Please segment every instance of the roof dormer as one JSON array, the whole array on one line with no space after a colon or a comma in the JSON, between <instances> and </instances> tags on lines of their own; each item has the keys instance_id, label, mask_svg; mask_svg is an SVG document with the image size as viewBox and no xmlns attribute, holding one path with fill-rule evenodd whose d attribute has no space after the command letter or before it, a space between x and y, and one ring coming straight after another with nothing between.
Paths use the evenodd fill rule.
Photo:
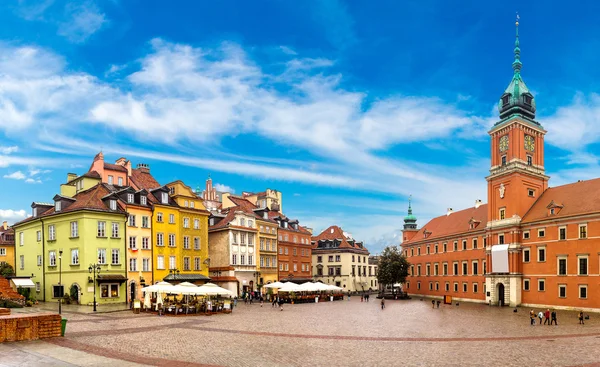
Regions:
<instances>
[{"instance_id":1,"label":"roof dormer","mask_svg":"<svg viewBox=\"0 0 600 367\"><path fill-rule=\"evenodd\" d=\"M548 216L550 216L557 215L561 210L564 206L562 205L557 204L552 200L550 204L547 206L548 212Z\"/></svg>"}]
</instances>

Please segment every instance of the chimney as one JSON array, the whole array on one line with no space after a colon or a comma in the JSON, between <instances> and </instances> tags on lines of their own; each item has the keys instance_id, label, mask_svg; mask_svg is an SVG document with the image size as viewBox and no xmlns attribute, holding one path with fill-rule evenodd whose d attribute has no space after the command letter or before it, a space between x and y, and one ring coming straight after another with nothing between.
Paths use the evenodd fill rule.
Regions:
<instances>
[{"instance_id":1,"label":"chimney","mask_svg":"<svg viewBox=\"0 0 600 367\"><path fill-rule=\"evenodd\" d=\"M117 159L115 163L117 165L121 166L125 166L127 161L127 159L123 157L120 157L122 158Z\"/></svg>"},{"instance_id":2,"label":"chimney","mask_svg":"<svg viewBox=\"0 0 600 367\"><path fill-rule=\"evenodd\" d=\"M453 213L453 209L452 208L448 208L447 211L447 216L451 215Z\"/></svg>"},{"instance_id":3,"label":"chimney","mask_svg":"<svg viewBox=\"0 0 600 367\"><path fill-rule=\"evenodd\" d=\"M139 163L137 166L137 169L144 173L148 173L150 172L150 168L148 164L143 163Z\"/></svg>"},{"instance_id":4,"label":"chimney","mask_svg":"<svg viewBox=\"0 0 600 367\"><path fill-rule=\"evenodd\" d=\"M478 208L482 205L482 200L478 199L475 202L475 206L476 210Z\"/></svg>"},{"instance_id":5,"label":"chimney","mask_svg":"<svg viewBox=\"0 0 600 367\"><path fill-rule=\"evenodd\" d=\"M68 173L67 176L67 183L77 178L78 177L77 174L73 173Z\"/></svg>"},{"instance_id":6,"label":"chimney","mask_svg":"<svg viewBox=\"0 0 600 367\"><path fill-rule=\"evenodd\" d=\"M3 221L2 226L5 231L6 229L7 231L8 227L7 221Z\"/></svg>"}]
</instances>

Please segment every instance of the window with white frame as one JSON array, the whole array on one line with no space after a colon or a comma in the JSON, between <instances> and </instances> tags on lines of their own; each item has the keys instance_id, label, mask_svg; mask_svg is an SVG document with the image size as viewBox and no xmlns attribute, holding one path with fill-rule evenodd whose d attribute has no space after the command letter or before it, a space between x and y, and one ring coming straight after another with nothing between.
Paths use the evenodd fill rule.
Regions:
<instances>
[{"instance_id":1,"label":"window with white frame","mask_svg":"<svg viewBox=\"0 0 600 367\"><path fill-rule=\"evenodd\" d=\"M40 242L41 240L41 236L42 238L41 233L41 231L38 231L36 232L37 242Z\"/></svg>"},{"instance_id":2,"label":"window with white frame","mask_svg":"<svg viewBox=\"0 0 600 367\"><path fill-rule=\"evenodd\" d=\"M232 265L237 265L237 254L232 254Z\"/></svg>"},{"instance_id":3,"label":"window with white frame","mask_svg":"<svg viewBox=\"0 0 600 367\"><path fill-rule=\"evenodd\" d=\"M201 269L201 261L200 257L194 257L194 270L196 271L200 271Z\"/></svg>"},{"instance_id":4,"label":"window with white frame","mask_svg":"<svg viewBox=\"0 0 600 367\"><path fill-rule=\"evenodd\" d=\"M112 199L110 200L109 201L110 209L114 211L117 210L117 201L113 199Z\"/></svg>"},{"instance_id":5,"label":"window with white frame","mask_svg":"<svg viewBox=\"0 0 600 367\"><path fill-rule=\"evenodd\" d=\"M478 275L478 260L477 262L476 260L472 262L472 274L474 275Z\"/></svg>"},{"instance_id":6,"label":"window with white frame","mask_svg":"<svg viewBox=\"0 0 600 367\"><path fill-rule=\"evenodd\" d=\"M141 196L140 197L140 201L141 205L147 205L147 197L143 195Z\"/></svg>"},{"instance_id":7,"label":"window with white frame","mask_svg":"<svg viewBox=\"0 0 600 367\"><path fill-rule=\"evenodd\" d=\"M24 270L24 265L25 267L24 263L25 263L24 255L20 255L20 270Z\"/></svg>"},{"instance_id":8,"label":"window with white frame","mask_svg":"<svg viewBox=\"0 0 600 367\"><path fill-rule=\"evenodd\" d=\"M255 265L254 263L254 259L253 255L248 255L248 265Z\"/></svg>"},{"instance_id":9,"label":"window with white frame","mask_svg":"<svg viewBox=\"0 0 600 367\"><path fill-rule=\"evenodd\" d=\"M200 238L198 237L194 237L194 250L200 250Z\"/></svg>"},{"instance_id":10,"label":"window with white frame","mask_svg":"<svg viewBox=\"0 0 600 367\"><path fill-rule=\"evenodd\" d=\"M162 204L168 204L169 200L168 195L168 193L162 192L161 195L161 200Z\"/></svg>"},{"instance_id":11,"label":"window with white frame","mask_svg":"<svg viewBox=\"0 0 600 367\"><path fill-rule=\"evenodd\" d=\"M56 201L55 204L55 211L57 212L61 211L61 201Z\"/></svg>"},{"instance_id":12,"label":"window with white frame","mask_svg":"<svg viewBox=\"0 0 600 367\"><path fill-rule=\"evenodd\" d=\"M165 268L164 256L162 255L158 255L157 258L157 269L164 270Z\"/></svg>"},{"instance_id":13,"label":"window with white frame","mask_svg":"<svg viewBox=\"0 0 600 367\"><path fill-rule=\"evenodd\" d=\"M565 256L559 256L557 259L557 275L567 276L567 257Z\"/></svg>"},{"instance_id":14,"label":"window with white frame","mask_svg":"<svg viewBox=\"0 0 600 367\"><path fill-rule=\"evenodd\" d=\"M537 248L538 256L537 262L545 262L546 260L546 248L545 246L541 246Z\"/></svg>"},{"instance_id":15,"label":"window with white frame","mask_svg":"<svg viewBox=\"0 0 600 367\"><path fill-rule=\"evenodd\" d=\"M112 222L112 238L119 238L119 227L120 227L118 222Z\"/></svg>"},{"instance_id":16,"label":"window with white frame","mask_svg":"<svg viewBox=\"0 0 600 367\"><path fill-rule=\"evenodd\" d=\"M529 291L530 289L530 280L528 279L523 279L523 290L525 291Z\"/></svg>"},{"instance_id":17,"label":"window with white frame","mask_svg":"<svg viewBox=\"0 0 600 367\"><path fill-rule=\"evenodd\" d=\"M545 291L545 279L538 279L538 291L543 292L541 291Z\"/></svg>"},{"instance_id":18,"label":"window with white frame","mask_svg":"<svg viewBox=\"0 0 600 367\"><path fill-rule=\"evenodd\" d=\"M104 265L107 263L106 260L106 249L98 249L97 254L98 252L98 264L103 265Z\"/></svg>"},{"instance_id":19,"label":"window with white frame","mask_svg":"<svg viewBox=\"0 0 600 367\"><path fill-rule=\"evenodd\" d=\"M239 220L240 222L240 226L245 226L245 218L241 218Z\"/></svg>"},{"instance_id":20,"label":"window with white frame","mask_svg":"<svg viewBox=\"0 0 600 367\"><path fill-rule=\"evenodd\" d=\"M188 207L188 201L186 200L184 200L184 207Z\"/></svg>"},{"instance_id":21,"label":"window with white frame","mask_svg":"<svg viewBox=\"0 0 600 367\"><path fill-rule=\"evenodd\" d=\"M253 245L254 243L254 234L248 234L248 245Z\"/></svg>"},{"instance_id":22,"label":"window with white frame","mask_svg":"<svg viewBox=\"0 0 600 367\"><path fill-rule=\"evenodd\" d=\"M162 233L157 233L156 241L156 245L159 246L164 246L164 234Z\"/></svg>"},{"instance_id":23,"label":"window with white frame","mask_svg":"<svg viewBox=\"0 0 600 367\"><path fill-rule=\"evenodd\" d=\"M149 228L149 217L147 216L142 216L142 228Z\"/></svg>"},{"instance_id":24,"label":"window with white frame","mask_svg":"<svg viewBox=\"0 0 600 367\"><path fill-rule=\"evenodd\" d=\"M129 248L133 250L137 250L137 237L135 236L129 236Z\"/></svg>"},{"instance_id":25,"label":"window with white frame","mask_svg":"<svg viewBox=\"0 0 600 367\"><path fill-rule=\"evenodd\" d=\"M176 269L176 256L170 256L169 259L169 269Z\"/></svg>"},{"instance_id":26,"label":"window with white frame","mask_svg":"<svg viewBox=\"0 0 600 367\"><path fill-rule=\"evenodd\" d=\"M465 294L468 290L468 284L465 282L463 282L463 291Z\"/></svg>"},{"instance_id":27,"label":"window with white frame","mask_svg":"<svg viewBox=\"0 0 600 367\"><path fill-rule=\"evenodd\" d=\"M525 263L529 263L530 261L530 249L528 248L524 248L523 251L523 262Z\"/></svg>"},{"instance_id":28,"label":"window with white frame","mask_svg":"<svg viewBox=\"0 0 600 367\"><path fill-rule=\"evenodd\" d=\"M130 193L128 193L127 196L127 202L129 203L133 203L134 201L134 194Z\"/></svg>"},{"instance_id":29,"label":"window with white frame","mask_svg":"<svg viewBox=\"0 0 600 367\"><path fill-rule=\"evenodd\" d=\"M530 237L530 232L528 231L524 231L523 234L523 239L529 239Z\"/></svg>"},{"instance_id":30,"label":"window with white frame","mask_svg":"<svg viewBox=\"0 0 600 367\"><path fill-rule=\"evenodd\" d=\"M545 229L538 229L538 237L545 237Z\"/></svg>"},{"instance_id":31,"label":"window with white frame","mask_svg":"<svg viewBox=\"0 0 600 367\"><path fill-rule=\"evenodd\" d=\"M163 213L159 212L157 214L157 222L163 222Z\"/></svg>"},{"instance_id":32,"label":"window with white frame","mask_svg":"<svg viewBox=\"0 0 600 367\"><path fill-rule=\"evenodd\" d=\"M70 226L71 238L75 238L78 237L78 222L76 221L72 221L71 223L70 221Z\"/></svg>"},{"instance_id":33,"label":"window with white frame","mask_svg":"<svg viewBox=\"0 0 600 367\"><path fill-rule=\"evenodd\" d=\"M567 288L566 284L559 284L558 287L558 297L561 298L566 298L567 296Z\"/></svg>"},{"instance_id":34,"label":"window with white frame","mask_svg":"<svg viewBox=\"0 0 600 367\"><path fill-rule=\"evenodd\" d=\"M52 250L53 251L49 251L49 266L56 266L56 259L57 259L56 255L56 251Z\"/></svg>"},{"instance_id":35,"label":"window with white frame","mask_svg":"<svg viewBox=\"0 0 600 367\"><path fill-rule=\"evenodd\" d=\"M578 258L578 275L588 275L588 256L586 255L579 255Z\"/></svg>"},{"instance_id":36,"label":"window with white frame","mask_svg":"<svg viewBox=\"0 0 600 367\"><path fill-rule=\"evenodd\" d=\"M240 265L245 265L245 255L241 254L243 255L240 255Z\"/></svg>"},{"instance_id":37,"label":"window with white frame","mask_svg":"<svg viewBox=\"0 0 600 367\"><path fill-rule=\"evenodd\" d=\"M137 258L130 258L129 261L129 271L133 272L136 271L137 271Z\"/></svg>"},{"instance_id":38,"label":"window with white frame","mask_svg":"<svg viewBox=\"0 0 600 367\"><path fill-rule=\"evenodd\" d=\"M183 270L186 271L190 271L191 269L191 261L190 257L184 257L183 260Z\"/></svg>"},{"instance_id":39,"label":"window with white frame","mask_svg":"<svg viewBox=\"0 0 600 367\"><path fill-rule=\"evenodd\" d=\"M79 265L79 250L77 249L71 249L71 265Z\"/></svg>"},{"instance_id":40,"label":"window with white frame","mask_svg":"<svg viewBox=\"0 0 600 367\"><path fill-rule=\"evenodd\" d=\"M120 250L118 249L112 249L111 257L112 263L112 265L119 265L120 263Z\"/></svg>"},{"instance_id":41,"label":"window with white frame","mask_svg":"<svg viewBox=\"0 0 600 367\"><path fill-rule=\"evenodd\" d=\"M171 224L175 224L175 215L173 214L169 214L169 223Z\"/></svg>"},{"instance_id":42,"label":"window with white frame","mask_svg":"<svg viewBox=\"0 0 600 367\"><path fill-rule=\"evenodd\" d=\"M108 184L111 185L114 183L114 177L111 175L109 175L108 178Z\"/></svg>"},{"instance_id":43,"label":"window with white frame","mask_svg":"<svg viewBox=\"0 0 600 367\"><path fill-rule=\"evenodd\" d=\"M190 222L189 218L184 218L183 221L183 227L185 228L189 228L190 226Z\"/></svg>"},{"instance_id":44,"label":"window with white frame","mask_svg":"<svg viewBox=\"0 0 600 367\"><path fill-rule=\"evenodd\" d=\"M199 219L194 219L194 225L193 223L194 229L199 229L200 227L200 223Z\"/></svg>"},{"instance_id":45,"label":"window with white frame","mask_svg":"<svg viewBox=\"0 0 600 367\"><path fill-rule=\"evenodd\" d=\"M124 178L120 177L118 179L118 186L123 186L123 179Z\"/></svg>"},{"instance_id":46,"label":"window with white frame","mask_svg":"<svg viewBox=\"0 0 600 367\"><path fill-rule=\"evenodd\" d=\"M51 241L57 240L56 239L56 234L55 225L49 225L49 236L48 240Z\"/></svg>"},{"instance_id":47,"label":"window with white frame","mask_svg":"<svg viewBox=\"0 0 600 367\"><path fill-rule=\"evenodd\" d=\"M587 224L583 224L579 225L579 239L583 239L587 238Z\"/></svg>"},{"instance_id":48,"label":"window with white frame","mask_svg":"<svg viewBox=\"0 0 600 367\"><path fill-rule=\"evenodd\" d=\"M142 237L142 249L146 250L150 249L149 241L149 237Z\"/></svg>"},{"instance_id":49,"label":"window with white frame","mask_svg":"<svg viewBox=\"0 0 600 367\"><path fill-rule=\"evenodd\" d=\"M6 248L0 248L0 256L6 256Z\"/></svg>"},{"instance_id":50,"label":"window with white frame","mask_svg":"<svg viewBox=\"0 0 600 367\"><path fill-rule=\"evenodd\" d=\"M478 283L473 283L473 293L477 293L478 291Z\"/></svg>"},{"instance_id":51,"label":"window with white frame","mask_svg":"<svg viewBox=\"0 0 600 367\"><path fill-rule=\"evenodd\" d=\"M462 264L462 275L468 275L468 262L464 261Z\"/></svg>"},{"instance_id":52,"label":"window with white frame","mask_svg":"<svg viewBox=\"0 0 600 367\"><path fill-rule=\"evenodd\" d=\"M129 218L129 226L134 227L136 227L136 215L130 215Z\"/></svg>"},{"instance_id":53,"label":"window with white frame","mask_svg":"<svg viewBox=\"0 0 600 367\"><path fill-rule=\"evenodd\" d=\"M24 245L24 232L20 232L19 235L19 245L22 246Z\"/></svg>"},{"instance_id":54,"label":"window with white frame","mask_svg":"<svg viewBox=\"0 0 600 367\"><path fill-rule=\"evenodd\" d=\"M189 206L191 207L189 208L194 208L195 206L195 202L194 201L190 201Z\"/></svg>"},{"instance_id":55,"label":"window with white frame","mask_svg":"<svg viewBox=\"0 0 600 367\"><path fill-rule=\"evenodd\" d=\"M37 258L37 266L42 266L43 259L42 255L38 255Z\"/></svg>"},{"instance_id":56,"label":"window with white frame","mask_svg":"<svg viewBox=\"0 0 600 367\"><path fill-rule=\"evenodd\" d=\"M150 259L148 258L143 258L142 261L142 271L147 272L151 270L150 267Z\"/></svg>"},{"instance_id":57,"label":"window with white frame","mask_svg":"<svg viewBox=\"0 0 600 367\"><path fill-rule=\"evenodd\" d=\"M566 226L562 226L564 227L559 227L559 240L566 240L566 230L567 230Z\"/></svg>"},{"instance_id":58,"label":"window with white frame","mask_svg":"<svg viewBox=\"0 0 600 367\"><path fill-rule=\"evenodd\" d=\"M253 221L252 220L248 220L248 227L253 228Z\"/></svg>"},{"instance_id":59,"label":"window with white frame","mask_svg":"<svg viewBox=\"0 0 600 367\"><path fill-rule=\"evenodd\" d=\"M183 248L186 249L190 249L190 237L188 236L184 236L183 241Z\"/></svg>"},{"instance_id":60,"label":"window with white frame","mask_svg":"<svg viewBox=\"0 0 600 367\"><path fill-rule=\"evenodd\" d=\"M101 284L100 287L100 294L101 298L118 298L119 296L119 284L110 284L106 283L108 284Z\"/></svg>"},{"instance_id":61,"label":"window with white frame","mask_svg":"<svg viewBox=\"0 0 600 367\"><path fill-rule=\"evenodd\" d=\"M582 299L587 299L587 293L588 295L587 289L587 285L579 285L579 298Z\"/></svg>"}]
</instances>

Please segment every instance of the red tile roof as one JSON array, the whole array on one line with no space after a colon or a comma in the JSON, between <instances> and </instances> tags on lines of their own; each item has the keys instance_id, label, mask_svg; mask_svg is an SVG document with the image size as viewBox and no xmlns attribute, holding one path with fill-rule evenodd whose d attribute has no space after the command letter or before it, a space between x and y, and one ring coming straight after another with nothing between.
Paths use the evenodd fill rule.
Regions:
<instances>
[{"instance_id":1,"label":"red tile roof","mask_svg":"<svg viewBox=\"0 0 600 367\"><path fill-rule=\"evenodd\" d=\"M115 171L128 172L127 168L123 167L124 166L108 163L104 163L104 169L112 170Z\"/></svg>"},{"instance_id":2,"label":"red tile roof","mask_svg":"<svg viewBox=\"0 0 600 367\"><path fill-rule=\"evenodd\" d=\"M155 179L147 170L143 169L133 169L131 174L130 179L135 186L139 189L144 189L149 190L157 188L161 186Z\"/></svg>"},{"instance_id":3,"label":"red tile roof","mask_svg":"<svg viewBox=\"0 0 600 367\"><path fill-rule=\"evenodd\" d=\"M324 240L331 240L329 241L337 240L341 241L338 248L345 249L351 249L359 251L368 254L368 250L362 245L362 242L355 240L353 244L348 240L352 241L352 238L348 238L344 232L339 226L333 225L323 231L318 235L312 237L312 241L315 241L315 245L313 246L313 250L318 249L318 242Z\"/></svg>"},{"instance_id":4,"label":"red tile roof","mask_svg":"<svg viewBox=\"0 0 600 367\"><path fill-rule=\"evenodd\" d=\"M563 218L583 214L596 213L600 212L600 178L595 179L586 180L547 189L538 199L524 216L521 223L528 223L546 219ZM550 211L548 207L552 202L558 206L563 206L554 215L550 215Z\"/></svg>"},{"instance_id":5,"label":"red tile roof","mask_svg":"<svg viewBox=\"0 0 600 367\"><path fill-rule=\"evenodd\" d=\"M102 200L103 197L110 193L109 189L105 187L105 184L98 184L89 189L80 192L73 197L76 200L71 204L61 210L58 214L80 210L90 210L108 212L116 212L109 209ZM16 224L21 224L41 217L45 217L56 214L54 206L36 217L30 217ZM119 205L116 213L126 213Z\"/></svg>"},{"instance_id":6,"label":"red tile roof","mask_svg":"<svg viewBox=\"0 0 600 367\"><path fill-rule=\"evenodd\" d=\"M422 240L430 241L438 238L465 233L479 231L485 228L487 224L487 204L483 204L476 208L474 207L454 212L449 215L445 215L434 218L421 228L417 232L410 241L404 241L403 244L409 244L424 241ZM470 224L471 219L480 222L477 226L471 229ZM427 231L428 235L426 239L424 236L424 231Z\"/></svg>"}]
</instances>

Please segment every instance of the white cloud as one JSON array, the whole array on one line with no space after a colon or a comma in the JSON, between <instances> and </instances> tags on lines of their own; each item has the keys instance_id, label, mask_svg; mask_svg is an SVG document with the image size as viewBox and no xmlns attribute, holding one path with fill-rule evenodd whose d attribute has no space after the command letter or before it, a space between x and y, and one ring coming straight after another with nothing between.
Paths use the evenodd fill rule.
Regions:
<instances>
[{"instance_id":1,"label":"white cloud","mask_svg":"<svg viewBox=\"0 0 600 367\"><path fill-rule=\"evenodd\" d=\"M218 183L213 186L217 191L222 192L235 193L235 191L232 187L222 184L221 184Z\"/></svg>"},{"instance_id":2,"label":"white cloud","mask_svg":"<svg viewBox=\"0 0 600 367\"><path fill-rule=\"evenodd\" d=\"M26 175L20 171L15 171L15 172L2 176L5 178L19 180L24 180L26 177Z\"/></svg>"},{"instance_id":3,"label":"white cloud","mask_svg":"<svg viewBox=\"0 0 600 367\"><path fill-rule=\"evenodd\" d=\"M291 55L297 55L297 52L291 48L287 46L281 45L283 46L279 46L279 48L284 54Z\"/></svg>"},{"instance_id":4,"label":"white cloud","mask_svg":"<svg viewBox=\"0 0 600 367\"><path fill-rule=\"evenodd\" d=\"M0 154L7 155L18 151L18 146L12 146L6 147L0 146Z\"/></svg>"},{"instance_id":5,"label":"white cloud","mask_svg":"<svg viewBox=\"0 0 600 367\"><path fill-rule=\"evenodd\" d=\"M26 184L27 183L30 183L35 184L42 183L42 181L40 179L29 178L25 179Z\"/></svg>"},{"instance_id":6,"label":"white cloud","mask_svg":"<svg viewBox=\"0 0 600 367\"><path fill-rule=\"evenodd\" d=\"M26 211L24 210L15 210L17 211L10 209L0 209L0 222L6 221L10 224L14 224L16 222L26 218L28 216Z\"/></svg>"},{"instance_id":7,"label":"white cloud","mask_svg":"<svg viewBox=\"0 0 600 367\"><path fill-rule=\"evenodd\" d=\"M107 23L107 20L105 15L94 2L90 1L82 1L84 2L68 3L65 8L65 20L59 23L58 34L65 37L75 43L81 43L87 40L92 35L101 29L103 25Z\"/></svg>"}]
</instances>

